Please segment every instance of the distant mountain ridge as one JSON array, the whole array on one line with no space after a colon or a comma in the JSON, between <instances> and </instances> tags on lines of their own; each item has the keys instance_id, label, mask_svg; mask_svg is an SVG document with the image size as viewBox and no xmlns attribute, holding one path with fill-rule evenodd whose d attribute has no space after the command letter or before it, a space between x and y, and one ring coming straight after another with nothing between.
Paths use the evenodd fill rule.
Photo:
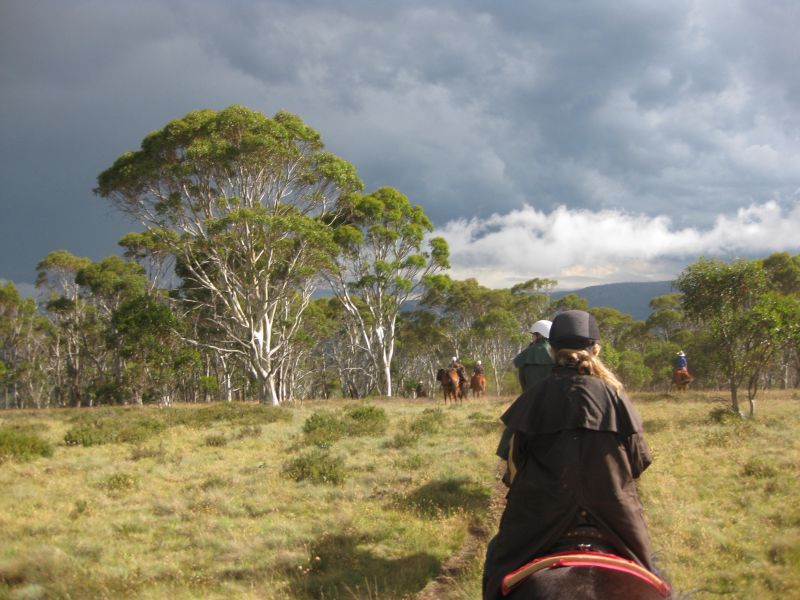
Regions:
<instances>
[{"instance_id":1,"label":"distant mountain ridge","mask_svg":"<svg viewBox=\"0 0 800 600\"><path fill-rule=\"evenodd\" d=\"M630 282L606 284L587 287L575 290L561 291L555 291L550 294L551 299L559 299L571 293L587 300L590 308L607 307L616 309L623 313L631 315L635 320L646 320L652 311L648 305L652 298L676 292L672 287L672 281L659 281L655 282Z\"/></svg>"}]
</instances>

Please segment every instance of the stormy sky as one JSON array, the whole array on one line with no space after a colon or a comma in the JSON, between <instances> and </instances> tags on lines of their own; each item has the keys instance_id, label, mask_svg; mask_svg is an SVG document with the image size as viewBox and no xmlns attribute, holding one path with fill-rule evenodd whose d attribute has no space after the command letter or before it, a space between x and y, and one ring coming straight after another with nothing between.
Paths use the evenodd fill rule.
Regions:
<instances>
[{"instance_id":1,"label":"stormy sky","mask_svg":"<svg viewBox=\"0 0 800 600\"><path fill-rule=\"evenodd\" d=\"M56 248L96 260L119 251L116 241L126 232L141 229L91 193L99 173L124 151L137 149L145 134L192 110L242 104L270 116L283 109L296 113L320 133L329 150L354 163L369 190L392 185L422 207L451 246L453 278L475 277L484 285L503 288L533 277L554 278L563 290L601 283L671 279L698 256L764 256L775 251L800 252L800 4L796 0L542 1L207 0L0 0L0 277L24 286L34 281L36 263Z\"/></svg>"}]
</instances>

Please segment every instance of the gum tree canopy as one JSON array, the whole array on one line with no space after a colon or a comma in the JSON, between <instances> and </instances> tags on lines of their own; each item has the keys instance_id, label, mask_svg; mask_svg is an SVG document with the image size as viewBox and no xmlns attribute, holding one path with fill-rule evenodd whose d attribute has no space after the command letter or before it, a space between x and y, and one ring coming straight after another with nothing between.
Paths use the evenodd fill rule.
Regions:
<instances>
[{"instance_id":1,"label":"gum tree canopy","mask_svg":"<svg viewBox=\"0 0 800 600\"><path fill-rule=\"evenodd\" d=\"M391 187L383 187L367 195L353 195L349 200L351 207L344 217L345 223L336 224L335 238L340 250L336 267L330 271L329 280L332 289L359 330L363 349L370 358L383 394L393 396L392 367L397 331L397 318L404 304L426 284L426 280L434 274L449 267L449 253L446 241L439 237L425 238L434 228L420 206L411 204L406 196Z\"/></svg>"},{"instance_id":2,"label":"gum tree canopy","mask_svg":"<svg viewBox=\"0 0 800 600\"><path fill-rule=\"evenodd\" d=\"M175 255L183 282L184 301L222 332L217 341L220 351L238 356L259 383L262 401L281 402L287 393L279 380L283 360L317 280L317 273L329 264L336 250L329 223L341 196L363 189L353 165L324 150L319 134L294 115L281 111L271 118L236 104L221 111L203 110L192 112L145 137L139 151L122 154L109 169L100 174L95 192L142 223L150 234Z\"/></svg>"}]
</instances>

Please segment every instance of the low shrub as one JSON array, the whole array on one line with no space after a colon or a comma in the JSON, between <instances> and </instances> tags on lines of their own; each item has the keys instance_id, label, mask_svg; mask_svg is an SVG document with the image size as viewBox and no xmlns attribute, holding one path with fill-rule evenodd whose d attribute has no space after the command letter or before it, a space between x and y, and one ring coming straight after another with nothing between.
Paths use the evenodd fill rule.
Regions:
<instances>
[{"instance_id":1,"label":"low shrub","mask_svg":"<svg viewBox=\"0 0 800 600\"><path fill-rule=\"evenodd\" d=\"M30 460L36 457L50 457L53 453L53 448L50 444L33 433L23 428L8 427L0 428L0 463L9 458L13 458L19 460Z\"/></svg>"},{"instance_id":2,"label":"low shrub","mask_svg":"<svg viewBox=\"0 0 800 600\"><path fill-rule=\"evenodd\" d=\"M109 443L140 443L163 431L167 426L164 421L147 415L134 415L126 411L99 417L73 426L65 435L64 440L67 445L79 445L87 447Z\"/></svg>"},{"instance_id":3,"label":"low shrub","mask_svg":"<svg viewBox=\"0 0 800 600\"><path fill-rule=\"evenodd\" d=\"M376 436L384 434L389 424L389 419L384 409L379 407L367 405L345 407L340 414L326 411L315 412L307 418L302 428L306 442L321 447L327 447L345 436Z\"/></svg>"},{"instance_id":4,"label":"low shrub","mask_svg":"<svg viewBox=\"0 0 800 600\"><path fill-rule=\"evenodd\" d=\"M228 441L227 437L225 435L217 434L213 434L205 437L204 442L206 446L213 447L222 447L227 445Z\"/></svg>"},{"instance_id":5,"label":"low shrub","mask_svg":"<svg viewBox=\"0 0 800 600\"><path fill-rule=\"evenodd\" d=\"M768 479L776 477L779 471L775 466L770 464L759 458L752 458L746 462L741 471L742 476L755 479Z\"/></svg>"},{"instance_id":6,"label":"low shrub","mask_svg":"<svg viewBox=\"0 0 800 600\"><path fill-rule=\"evenodd\" d=\"M327 446L344 436L346 431L343 422L333 414L328 412L315 412L307 418L302 428L304 434L307 442L319 446Z\"/></svg>"},{"instance_id":7,"label":"low shrub","mask_svg":"<svg viewBox=\"0 0 800 600\"><path fill-rule=\"evenodd\" d=\"M338 485L343 484L347 476L344 458L337 456L332 456L327 450L315 448L285 463L282 471L284 476L297 482L308 481L312 483Z\"/></svg>"},{"instance_id":8,"label":"low shrub","mask_svg":"<svg viewBox=\"0 0 800 600\"><path fill-rule=\"evenodd\" d=\"M383 446L388 449L400 449L409 447L416 443L419 438L419 434L409 431L399 431L392 438L384 442Z\"/></svg>"},{"instance_id":9,"label":"low shrub","mask_svg":"<svg viewBox=\"0 0 800 600\"><path fill-rule=\"evenodd\" d=\"M292 420L292 412L285 408L266 405L236 402L217 403L199 408L187 407L181 407L170 412L169 417L171 423L193 427L209 427L217 424L224 423L246 426L255 426L273 423L280 421L288 422Z\"/></svg>"},{"instance_id":10,"label":"low shrub","mask_svg":"<svg viewBox=\"0 0 800 600\"><path fill-rule=\"evenodd\" d=\"M138 486L138 477L129 473L119 472L111 475L106 478L99 483L98 487L107 491L116 492L125 491L137 488Z\"/></svg>"},{"instance_id":11,"label":"low shrub","mask_svg":"<svg viewBox=\"0 0 800 600\"><path fill-rule=\"evenodd\" d=\"M135 461L148 458L154 459L157 462L162 463L166 462L166 452L162 441L158 447L147 447L137 446L132 449L130 457L130 460Z\"/></svg>"},{"instance_id":12,"label":"low shrub","mask_svg":"<svg viewBox=\"0 0 800 600\"><path fill-rule=\"evenodd\" d=\"M498 418L494 416L490 416L476 411L468 416L468 421L471 428L479 433L483 433L500 432L503 427L502 421Z\"/></svg>"},{"instance_id":13,"label":"low shrub","mask_svg":"<svg viewBox=\"0 0 800 600\"><path fill-rule=\"evenodd\" d=\"M236 439L255 438L259 437L262 433L262 427L259 425L246 425L240 429L236 435Z\"/></svg>"},{"instance_id":14,"label":"low shrub","mask_svg":"<svg viewBox=\"0 0 800 600\"><path fill-rule=\"evenodd\" d=\"M729 407L724 406L720 406L713 409L709 414L708 420L713 423L726 424L733 422L740 422L743 418Z\"/></svg>"},{"instance_id":15,"label":"low shrub","mask_svg":"<svg viewBox=\"0 0 800 600\"><path fill-rule=\"evenodd\" d=\"M384 409L380 407L369 405L353 406L345 408L343 419L345 429L349 435L365 436L370 435L382 435L386 431L389 421L388 417Z\"/></svg>"},{"instance_id":16,"label":"low shrub","mask_svg":"<svg viewBox=\"0 0 800 600\"><path fill-rule=\"evenodd\" d=\"M443 427L445 416L443 411L439 408L432 409L428 408L413 420L410 426L411 431L418 434L431 434L439 432Z\"/></svg>"},{"instance_id":17,"label":"low shrub","mask_svg":"<svg viewBox=\"0 0 800 600\"><path fill-rule=\"evenodd\" d=\"M211 476L202 482L199 487L205 491L212 489L219 488L223 488L230 487L232 484L231 480L218 476Z\"/></svg>"}]
</instances>

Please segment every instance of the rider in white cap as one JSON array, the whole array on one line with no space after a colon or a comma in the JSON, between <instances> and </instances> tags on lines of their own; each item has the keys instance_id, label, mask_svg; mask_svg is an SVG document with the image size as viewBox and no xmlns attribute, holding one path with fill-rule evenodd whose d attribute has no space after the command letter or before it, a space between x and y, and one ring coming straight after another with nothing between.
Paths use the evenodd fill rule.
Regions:
<instances>
[{"instance_id":1,"label":"rider in white cap","mask_svg":"<svg viewBox=\"0 0 800 600\"><path fill-rule=\"evenodd\" d=\"M517 368L520 384L523 392L531 388L548 376L552 369L553 362L548 341L550 330L552 323L548 320L539 320L529 327L528 331L531 335L531 343L513 359L513 364Z\"/></svg>"},{"instance_id":2,"label":"rider in white cap","mask_svg":"<svg viewBox=\"0 0 800 600\"><path fill-rule=\"evenodd\" d=\"M513 363L517 370L522 392L529 390L548 377L552 370L554 363L548 340L552 323L548 320L540 320L529 326L528 331L531 335L531 343L513 359ZM509 430L505 429L502 435L496 451L497 456L504 460L508 460L509 446L511 435Z\"/></svg>"},{"instance_id":3,"label":"rider in white cap","mask_svg":"<svg viewBox=\"0 0 800 600\"><path fill-rule=\"evenodd\" d=\"M467 380L465 368L463 364L459 361L457 356L453 356L451 362L449 366L457 371L460 383L463 386Z\"/></svg>"}]
</instances>

